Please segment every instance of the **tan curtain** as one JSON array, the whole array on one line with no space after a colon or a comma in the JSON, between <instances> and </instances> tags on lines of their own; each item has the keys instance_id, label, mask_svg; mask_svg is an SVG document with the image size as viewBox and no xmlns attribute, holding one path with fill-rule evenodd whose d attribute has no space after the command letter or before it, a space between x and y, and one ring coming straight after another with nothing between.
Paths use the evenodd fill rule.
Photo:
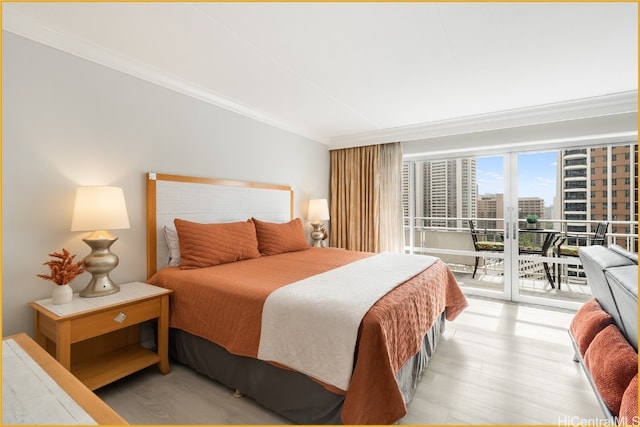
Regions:
<instances>
[{"instance_id":1,"label":"tan curtain","mask_svg":"<svg viewBox=\"0 0 640 427\"><path fill-rule=\"evenodd\" d=\"M402 178L403 156L401 142L380 145L380 228L379 235L381 252L386 251L400 253L404 252L403 202L402 195Z\"/></svg>"},{"instance_id":2,"label":"tan curtain","mask_svg":"<svg viewBox=\"0 0 640 427\"><path fill-rule=\"evenodd\" d=\"M331 246L354 250L374 252L389 251L403 253L404 243L402 198L402 148L400 142L388 144L351 148L331 151Z\"/></svg>"},{"instance_id":3,"label":"tan curtain","mask_svg":"<svg viewBox=\"0 0 640 427\"><path fill-rule=\"evenodd\" d=\"M380 194L379 178L380 152L380 146L366 146L331 151L331 242L332 246L353 250L379 252Z\"/></svg>"}]
</instances>

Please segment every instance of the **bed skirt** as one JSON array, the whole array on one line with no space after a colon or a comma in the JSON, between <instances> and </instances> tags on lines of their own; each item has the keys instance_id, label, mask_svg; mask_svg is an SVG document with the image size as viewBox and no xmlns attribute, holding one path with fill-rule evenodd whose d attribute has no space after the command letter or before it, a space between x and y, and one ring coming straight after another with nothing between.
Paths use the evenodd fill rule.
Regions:
<instances>
[{"instance_id":1,"label":"bed skirt","mask_svg":"<svg viewBox=\"0 0 640 427\"><path fill-rule=\"evenodd\" d=\"M205 339L177 329L170 328L170 356L172 360L190 367L196 371L252 398L259 404L297 424L342 424L341 415L344 396L329 391L302 373L279 368L261 360L231 354L220 346ZM410 402L423 372L434 352L439 338L445 328L445 317L443 312L424 337L421 348L418 353L405 363L396 376L406 404Z\"/></svg>"}]
</instances>

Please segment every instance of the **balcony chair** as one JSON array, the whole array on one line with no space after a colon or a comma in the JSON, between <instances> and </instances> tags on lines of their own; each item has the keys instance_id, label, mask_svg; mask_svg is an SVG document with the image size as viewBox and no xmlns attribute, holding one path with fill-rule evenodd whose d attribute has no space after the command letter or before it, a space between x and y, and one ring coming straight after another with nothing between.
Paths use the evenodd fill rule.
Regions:
<instances>
[{"instance_id":1,"label":"balcony chair","mask_svg":"<svg viewBox=\"0 0 640 427\"><path fill-rule=\"evenodd\" d=\"M600 245L605 246L605 242L608 226L608 222L601 222L597 224L595 232L590 236L563 236L556 245L553 250L555 256L560 257L578 257L578 250L580 247L594 245ZM557 278L558 288L560 291L561 283L561 268L560 264L557 264Z\"/></svg>"},{"instance_id":2,"label":"balcony chair","mask_svg":"<svg viewBox=\"0 0 640 427\"><path fill-rule=\"evenodd\" d=\"M477 230L474 226L473 220L468 220L470 231L476 253L477 252L489 251L490 252L504 252L504 243L502 240L502 235L499 233L489 233L485 231ZM475 264L472 278L475 278L480 258L478 255L475 259ZM502 241L495 241L487 240L489 236L497 237Z\"/></svg>"}]
</instances>

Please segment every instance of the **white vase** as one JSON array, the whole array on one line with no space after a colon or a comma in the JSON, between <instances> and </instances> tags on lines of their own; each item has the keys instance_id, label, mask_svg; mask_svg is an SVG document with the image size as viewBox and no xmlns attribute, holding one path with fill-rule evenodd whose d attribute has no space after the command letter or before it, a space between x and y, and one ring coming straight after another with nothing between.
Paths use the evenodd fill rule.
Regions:
<instances>
[{"instance_id":1,"label":"white vase","mask_svg":"<svg viewBox=\"0 0 640 427\"><path fill-rule=\"evenodd\" d=\"M66 284L67 285L56 285L52 293L52 303L55 305L65 304L71 302L73 298L73 290L70 285Z\"/></svg>"}]
</instances>

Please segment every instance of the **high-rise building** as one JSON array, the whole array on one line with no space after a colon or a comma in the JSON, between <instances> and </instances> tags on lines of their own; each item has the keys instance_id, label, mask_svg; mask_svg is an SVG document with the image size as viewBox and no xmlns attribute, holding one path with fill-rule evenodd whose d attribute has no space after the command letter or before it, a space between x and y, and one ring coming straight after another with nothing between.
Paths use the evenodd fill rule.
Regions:
<instances>
[{"instance_id":1,"label":"high-rise building","mask_svg":"<svg viewBox=\"0 0 640 427\"><path fill-rule=\"evenodd\" d=\"M634 145L634 150L628 145L621 145L617 146L590 148L590 195L589 218L593 221L608 221L610 213L613 221L637 221L637 169L637 145ZM637 229L628 224L610 224L609 233L622 234L637 233ZM626 242L615 242L625 246Z\"/></svg>"},{"instance_id":2,"label":"high-rise building","mask_svg":"<svg viewBox=\"0 0 640 427\"><path fill-rule=\"evenodd\" d=\"M561 219L568 221L566 227L566 231L570 233L587 232L587 226L585 222L588 218L588 173L587 166L589 161L587 149L579 149L564 150L561 155L561 179L557 181L561 188L559 192L561 196L560 211Z\"/></svg>"},{"instance_id":3,"label":"high-rise building","mask_svg":"<svg viewBox=\"0 0 640 427\"><path fill-rule=\"evenodd\" d=\"M477 195L476 174L476 159L456 159L452 160L413 162L414 171L412 184L415 200L415 218L432 218L421 222L423 226L455 227L466 227L464 220L476 216L476 199ZM403 170L403 179L405 188L410 188L408 183L411 176L409 164L405 162ZM410 215L408 194L403 201L405 217ZM448 218L459 218L456 220L448 220Z\"/></svg>"},{"instance_id":4,"label":"high-rise building","mask_svg":"<svg viewBox=\"0 0 640 427\"><path fill-rule=\"evenodd\" d=\"M567 233L592 233L597 221L633 221L637 224L637 144L579 149L564 150L561 154L561 181L559 179L561 200L561 216L567 223ZM608 231L617 234L637 234L637 225L621 224L611 224ZM619 244L626 246L626 242L619 242Z\"/></svg>"},{"instance_id":5,"label":"high-rise building","mask_svg":"<svg viewBox=\"0 0 640 427\"><path fill-rule=\"evenodd\" d=\"M496 218L502 218L504 205L504 195L500 193L498 194L489 194L479 195L477 198L477 206L478 228L485 229L499 230L504 228L504 221Z\"/></svg>"},{"instance_id":6,"label":"high-rise building","mask_svg":"<svg viewBox=\"0 0 640 427\"><path fill-rule=\"evenodd\" d=\"M501 192L497 194L485 194L477 196L477 208L478 228L494 230L499 230L504 228L504 223L502 219L504 207L504 196ZM545 212L544 199L537 197L523 197L518 199L518 206L519 218L523 219L532 214L537 216L541 220L545 218ZM524 228L524 222L520 225Z\"/></svg>"},{"instance_id":7,"label":"high-rise building","mask_svg":"<svg viewBox=\"0 0 640 427\"><path fill-rule=\"evenodd\" d=\"M566 230L569 235L579 233L587 234L593 233L598 222L609 222L608 234L637 235L637 144L564 150L561 154L560 173L562 178L559 182L560 188L561 208L560 212L562 219L567 221ZM616 236L614 242L637 252L637 238ZM584 275L578 267L569 265L566 272L570 276ZM615 221L634 221L634 224L620 224Z\"/></svg>"}]
</instances>

